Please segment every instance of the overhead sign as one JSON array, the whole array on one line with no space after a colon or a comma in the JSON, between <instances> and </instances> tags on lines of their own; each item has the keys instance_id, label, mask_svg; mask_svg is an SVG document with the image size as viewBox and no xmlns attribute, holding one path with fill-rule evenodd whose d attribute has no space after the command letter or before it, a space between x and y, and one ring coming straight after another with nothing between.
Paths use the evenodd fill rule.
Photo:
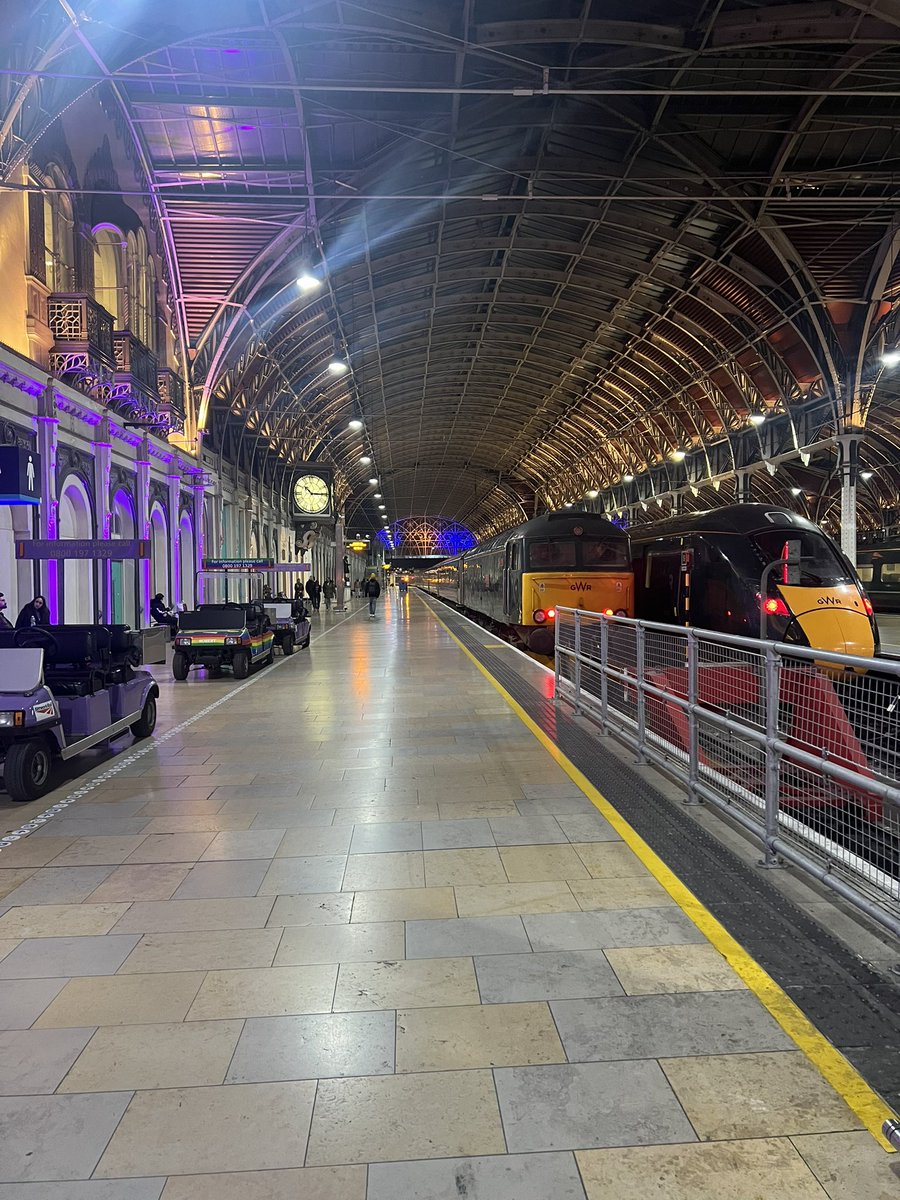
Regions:
<instances>
[{"instance_id":1,"label":"overhead sign","mask_svg":"<svg viewBox=\"0 0 900 1200\"><path fill-rule=\"evenodd\" d=\"M31 539L16 542L16 558L24 560L110 560L149 559L151 555L151 543L147 539Z\"/></svg>"},{"instance_id":2,"label":"overhead sign","mask_svg":"<svg viewBox=\"0 0 900 1200\"><path fill-rule=\"evenodd\" d=\"M41 474L40 467L40 456L37 452L22 449L17 446L0 446L0 505L24 505L37 506L40 501Z\"/></svg>"},{"instance_id":3,"label":"overhead sign","mask_svg":"<svg viewBox=\"0 0 900 1200\"><path fill-rule=\"evenodd\" d=\"M355 552L361 552L368 549L369 543L361 540L356 540L347 543L347 548Z\"/></svg>"},{"instance_id":4,"label":"overhead sign","mask_svg":"<svg viewBox=\"0 0 900 1200\"><path fill-rule=\"evenodd\" d=\"M270 558L246 558L242 559L203 559L203 570L208 571L261 571L273 569L275 565L274 560Z\"/></svg>"}]
</instances>

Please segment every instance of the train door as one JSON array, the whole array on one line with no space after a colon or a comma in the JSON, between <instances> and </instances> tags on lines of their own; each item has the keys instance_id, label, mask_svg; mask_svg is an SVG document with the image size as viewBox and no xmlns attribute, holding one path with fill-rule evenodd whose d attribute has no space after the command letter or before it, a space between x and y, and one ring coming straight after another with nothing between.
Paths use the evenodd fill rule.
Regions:
<instances>
[{"instance_id":1,"label":"train door","mask_svg":"<svg viewBox=\"0 0 900 1200\"><path fill-rule=\"evenodd\" d=\"M522 567L521 554L522 543L516 539L506 544L505 551L503 598L503 614L509 616L515 621L519 619L520 597L520 575Z\"/></svg>"},{"instance_id":2,"label":"train door","mask_svg":"<svg viewBox=\"0 0 900 1200\"><path fill-rule=\"evenodd\" d=\"M643 560L642 601L638 616L644 619L669 624L683 624L684 612L682 580L682 550L680 544L668 542L648 547Z\"/></svg>"}]
</instances>

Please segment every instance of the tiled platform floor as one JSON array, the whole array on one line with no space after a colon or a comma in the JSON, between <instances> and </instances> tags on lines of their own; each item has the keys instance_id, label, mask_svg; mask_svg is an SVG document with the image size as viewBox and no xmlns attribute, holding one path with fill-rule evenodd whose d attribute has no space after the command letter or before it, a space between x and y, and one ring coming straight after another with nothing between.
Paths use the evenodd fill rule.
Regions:
<instances>
[{"instance_id":1,"label":"tiled platform floor","mask_svg":"<svg viewBox=\"0 0 900 1200\"><path fill-rule=\"evenodd\" d=\"M360 613L140 759L0 859L0 1200L506 1200L770 1200L894 1200L899 1184L888 1159L740 981L459 650L418 598L390 604L374 623ZM234 682L194 678L163 689L168 728L234 688Z\"/></svg>"}]
</instances>

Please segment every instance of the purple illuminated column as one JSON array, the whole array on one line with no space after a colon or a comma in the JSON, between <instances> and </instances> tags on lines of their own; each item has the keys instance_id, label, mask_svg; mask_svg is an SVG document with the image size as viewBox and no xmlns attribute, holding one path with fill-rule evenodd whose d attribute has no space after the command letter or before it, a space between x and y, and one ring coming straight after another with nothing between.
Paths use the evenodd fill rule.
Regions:
<instances>
[{"instance_id":1,"label":"purple illuminated column","mask_svg":"<svg viewBox=\"0 0 900 1200\"><path fill-rule=\"evenodd\" d=\"M175 607L181 603L180 533L180 510L181 474L172 463L172 471L167 475L168 489L168 522L170 537L170 561L169 565L170 581L169 603Z\"/></svg>"},{"instance_id":2,"label":"purple illuminated column","mask_svg":"<svg viewBox=\"0 0 900 1200\"><path fill-rule=\"evenodd\" d=\"M110 488L112 449L108 417L104 417L97 428L97 439L92 442L94 453L94 488L96 535L98 539L109 540L111 535L112 514ZM113 619L112 606L113 593L112 584L112 565L110 560L99 562L98 567L101 582L101 594L99 607L102 620L109 622Z\"/></svg>"},{"instance_id":3,"label":"purple illuminated column","mask_svg":"<svg viewBox=\"0 0 900 1200\"><path fill-rule=\"evenodd\" d=\"M139 538L150 541L151 537L150 506L150 465L149 440L145 434L139 449L139 456L136 462L137 526ZM150 625L151 558L138 560L139 579L140 613L141 624L146 627Z\"/></svg>"},{"instance_id":4,"label":"purple illuminated column","mask_svg":"<svg viewBox=\"0 0 900 1200\"><path fill-rule=\"evenodd\" d=\"M39 533L42 538L58 539L57 453L58 441L58 420L55 415L55 403L52 386L48 384L39 400L39 414L36 418L37 450L40 456L41 468L41 499L39 511ZM41 564L41 589L48 603L51 621L55 624L59 618L59 573L58 562L54 559Z\"/></svg>"},{"instance_id":5,"label":"purple illuminated column","mask_svg":"<svg viewBox=\"0 0 900 1200\"><path fill-rule=\"evenodd\" d=\"M204 510L206 493L205 488L204 475L194 476L193 489L193 511L195 559L194 566L196 585L195 605L201 603L205 600L205 581L202 575L196 574L202 571L203 566L205 531Z\"/></svg>"}]
</instances>

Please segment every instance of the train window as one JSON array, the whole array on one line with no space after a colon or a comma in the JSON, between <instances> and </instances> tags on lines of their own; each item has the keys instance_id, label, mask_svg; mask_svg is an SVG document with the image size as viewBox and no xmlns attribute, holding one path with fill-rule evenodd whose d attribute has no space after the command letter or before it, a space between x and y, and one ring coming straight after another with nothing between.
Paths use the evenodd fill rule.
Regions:
<instances>
[{"instance_id":1,"label":"train window","mask_svg":"<svg viewBox=\"0 0 900 1200\"><path fill-rule=\"evenodd\" d=\"M574 569L576 565L576 548L574 540L543 540L530 542L528 548L529 568L534 569L552 567L556 569Z\"/></svg>"},{"instance_id":2,"label":"train window","mask_svg":"<svg viewBox=\"0 0 900 1200\"><path fill-rule=\"evenodd\" d=\"M587 537L579 539L582 566L587 567L624 568L628 566L629 560L627 549L627 542L624 538L611 541Z\"/></svg>"},{"instance_id":3,"label":"train window","mask_svg":"<svg viewBox=\"0 0 900 1200\"><path fill-rule=\"evenodd\" d=\"M874 569L872 564L859 564L857 567L857 573L861 581L865 583L870 583L873 577Z\"/></svg>"},{"instance_id":4,"label":"train window","mask_svg":"<svg viewBox=\"0 0 900 1200\"><path fill-rule=\"evenodd\" d=\"M849 567L823 535L794 529L790 531L790 541L800 540L801 546L800 586L831 586L851 582L852 578ZM771 530L750 535L750 540L756 555L760 572L770 563L785 556L786 535L783 531Z\"/></svg>"},{"instance_id":5,"label":"train window","mask_svg":"<svg viewBox=\"0 0 900 1200\"><path fill-rule=\"evenodd\" d=\"M900 588L900 562L896 563L883 562L881 565L881 581L883 585L889 588Z\"/></svg>"}]
</instances>

